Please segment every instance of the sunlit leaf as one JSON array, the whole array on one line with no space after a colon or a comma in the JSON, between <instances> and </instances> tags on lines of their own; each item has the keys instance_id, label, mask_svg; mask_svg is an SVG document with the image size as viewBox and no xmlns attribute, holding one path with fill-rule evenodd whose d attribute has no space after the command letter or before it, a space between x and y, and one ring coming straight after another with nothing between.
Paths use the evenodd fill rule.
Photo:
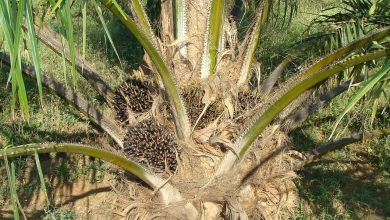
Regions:
<instances>
[{"instance_id":1,"label":"sunlit leaf","mask_svg":"<svg viewBox=\"0 0 390 220\"><path fill-rule=\"evenodd\" d=\"M43 175L41 164L39 158L38 152L35 149L34 154L36 165L38 171L39 179L41 184L41 188L43 192L48 206L50 205L50 203L46 187L45 181Z\"/></svg>"},{"instance_id":2,"label":"sunlit leaf","mask_svg":"<svg viewBox=\"0 0 390 220\"><path fill-rule=\"evenodd\" d=\"M330 134L330 138L332 137L337 127L345 115L355 106L357 102L373 88L389 71L390 69L390 61L387 61L379 71L370 77L368 79L362 86L351 98L348 102L342 113L339 115L336 121L331 136Z\"/></svg>"},{"instance_id":3,"label":"sunlit leaf","mask_svg":"<svg viewBox=\"0 0 390 220\"><path fill-rule=\"evenodd\" d=\"M86 41L87 17L87 0L83 0L82 3L82 56L83 60L85 60L86 46Z\"/></svg>"},{"instance_id":4,"label":"sunlit leaf","mask_svg":"<svg viewBox=\"0 0 390 220\"><path fill-rule=\"evenodd\" d=\"M6 155L3 155L4 162L5 164L8 182L8 185L10 193L10 200L13 212L14 219L18 220L19 218L20 220L19 211L19 210L16 199L17 198L16 187L15 179L13 175L11 175L15 172L12 172L10 166L9 168L9 164L8 159ZM5 149L2 150L5 151Z\"/></svg>"},{"instance_id":5,"label":"sunlit leaf","mask_svg":"<svg viewBox=\"0 0 390 220\"><path fill-rule=\"evenodd\" d=\"M28 33L28 37L30 41L31 49L32 56L36 75L38 90L41 103L42 103L42 96L43 98L42 92L41 73L41 69L40 60L38 52L38 47L36 35L34 25L33 15L32 11L32 7L30 1L31 0L26 0L26 18Z\"/></svg>"},{"instance_id":6,"label":"sunlit leaf","mask_svg":"<svg viewBox=\"0 0 390 220\"><path fill-rule=\"evenodd\" d=\"M108 29L100 7L96 2L95 0L92 0L92 4L93 3L95 8L97 12L103 28L108 39L122 67L122 63L113 41L110 33Z\"/></svg>"}]
</instances>

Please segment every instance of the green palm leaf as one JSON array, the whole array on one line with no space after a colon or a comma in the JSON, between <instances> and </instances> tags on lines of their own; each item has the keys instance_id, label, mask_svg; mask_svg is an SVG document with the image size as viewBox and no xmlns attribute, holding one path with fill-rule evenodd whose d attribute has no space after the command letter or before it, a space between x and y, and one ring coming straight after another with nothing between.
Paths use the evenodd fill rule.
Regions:
<instances>
[{"instance_id":1,"label":"green palm leaf","mask_svg":"<svg viewBox=\"0 0 390 220\"><path fill-rule=\"evenodd\" d=\"M261 33L266 22L267 21L270 8L270 5L268 0L264 0L262 8L261 13L258 14L256 20L250 36L249 41L244 59L241 68L240 73L240 77L238 82L238 86L244 84L247 80L251 70L254 57Z\"/></svg>"},{"instance_id":2,"label":"green palm leaf","mask_svg":"<svg viewBox=\"0 0 390 220\"><path fill-rule=\"evenodd\" d=\"M20 49L21 29L21 25L23 18L24 11L26 3L25 0L21 0L18 4L13 0L11 5L6 1L1 1L0 4L1 15L0 16L0 22L3 28L2 29L11 54L11 67L9 79L11 80L12 84L12 104L11 108L13 113L16 106L17 96L24 117L28 120L29 118L29 111L26 91L21 71L21 61L19 47Z\"/></svg>"},{"instance_id":3,"label":"green palm leaf","mask_svg":"<svg viewBox=\"0 0 390 220\"><path fill-rule=\"evenodd\" d=\"M41 188L43 192L48 206L50 205L50 203L47 191L45 182L41 165L39 158L38 152L35 149L34 154L34 155L36 166L38 171L39 179L41 184Z\"/></svg>"},{"instance_id":4,"label":"green palm leaf","mask_svg":"<svg viewBox=\"0 0 390 220\"><path fill-rule=\"evenodd\" d=\"M213 0L211 3L211 7L209 13L208 23L207 26L207 30L203 52L201 75L202 78L206 78L210 75L212 75L216 72L216 68L218 60L218 54L223 35L224 11L225 0Z\"/></svg>"},{"instance_id":5,"label":"green palm leaf","mask_svg":"<svg viewBox=\"0 0 390 220\"><path fill-rule=\"evenodd\" d=\"M92 0L92 2L97 12L103 28L108 39L119 61L121 66L122 66L122 63L113 41L110 33L108 29L100 7L96 2L95 0Z\"/></svg>"},{"instance_id":6,"label":"green palm leaf","mask_svg":"<svg viewBox=\"0 0 390 220\"><path fill-rule=\"evenodd\" d=\"M163 58L153 43L143 31L138 28L138 27L131 19L121 8L115 0L101 0L102 4L110 10L113 14L119 18L122 22L131 32L137 39L143 47L150 57L164 85L167 96L172 108L172 110L174 117L177 135L179 139L184 140L188 140L190 136L191 132L191 128L183 101L179 93L179 91L167 65L164 61Z\"/></svg>"},{"instance_id":7,"label":"green palm leaf","mask_svg":"<svg viewBox=\"0 0 390 220\"><path fill-rule=\"evenodd\" d=\"M186 1L187 0L175 0L175 11L176 33L176 39L184 39L186 36L187 28ZM187 54L187 48L185 43L182 43L178 45L179 51L183 56L186 56Z\"/></svg>"},{"instance_id":8,"label":"green palm leaf","mask_svg":"<svg viewBox=\"0 0 390 220\"><path fill-rule=\"evenodd\" d=\"M72 77L73 87L76 87L77 83L76 76L76 71L75 62L76 58L75 51L75 44L74 39L73 26L71 18L70 2L69 0L65 0L60 9L57 10L57 14L60 18L61 23L63 30L63 35L65 35L66 40L70 54L71 66L71 75ZM54 7L57 3L53 0L49 0L50 4ZM63 62L66 63L65 56L64 54L63 57ZM64 74L66 74L66 70L64 68Z\"/></svg>"},{"instance_id":9,"label":"green palm leaf","mask_svg":"<svg viewBox=\"0 0 390 220\"><path fill-rule=\"evenodd\" d=\"M75 153L95 157L107 161L122 168L127 171L133 174L154 188L158 188L163 181L158 177L154 175L149 171L137 163L133 161L108 151L99 149L84 145L80 144L52 143L54 144L30 144L7 148L0 152L0 156L7 160L7 157L15 157L25 155L33 155L37 153L39 154L53 152Z\"/></svg>"},{"instance_id":10,"label":"green palm leaf","mask_svg":"<svg viewBox=\"0 0 390 220\"><path fill-rule=\"evenodd\" d=\"M274 119L285 107L301 94L308 89L337 73L347 68L366 61L376 59L376 58L385 56L390 52L386 50L379 51L345 60L327 69L320 71L324 67L336 60L344 54L368 44L374 40L382 39L390 34L390 26L372 34L368 35L361 39L356 41L345 47L338 50L322 59L305 71L302 75L304 79L285 93L284 95L274 102L271 106L267 108L265 112L258 117L254 122L234 144L234 152L229 151L226 155L219 168L216 175L218 176L228 172L237 160L242 158L259 135ZM238 159L236 155L240 157Z\"/></svg>"},{"instance_id":11,"label":"green palm leaf","mask_svg":"<svg viewBox=\"0 0 390 220\"><path fill-rule=\"evenodd\" d=\"M39 96L42 104L42 97L43 97L42 93L41 72L40 57L39 59L37 40L35 31L33 18L32 7L30 1L31 0L26 0L26 19L29 38L31 46L31 51L35 70L37 83L38 87Z\"/></svg>"},{"instance_id":12,"label":"green palm leaf","mask_svg":"<svg viewBox=\"0 0 390 220\"><path fill-rule=\"evenodd\" d=\"M371 90L390 70L390 61L387 61L381 69L376 73L370 77L369 78L363 85L351 98L341 114L338 117L335 123L334 127L330 136L330 138L332 137L337 127L345 115L355 106L357 102Z\"/></svg>"},{"instance_id":13,"label":"green palm leaf","mask_svg":"<svg viewBox=\"0 0 390 220\"><path fill-rule=\"evenodd\" d=\"M5 164L8 181L8 187L9 185L11 204L12 206L14 219L18 220L20 218L19 213L19 209L17 203L17 199L16 186L14 172L12 172L9 166L9 164L7 156L4 153L3 157ZM5 151L5 149L2 150ZM12 162L12 164L11 167L13 164Z\"/></svg>"},{"instance_id":14,"label":"green palm leaf","mask_svg":"<svg viewBox=\"0 0 390 220\"><path fill-rule=\"evenodd\" d=\"M87 0L83 0L82 3L82 56L83 60L85 60L86 46L86 40L87 22Z\"/></svg>"}]
</instances>

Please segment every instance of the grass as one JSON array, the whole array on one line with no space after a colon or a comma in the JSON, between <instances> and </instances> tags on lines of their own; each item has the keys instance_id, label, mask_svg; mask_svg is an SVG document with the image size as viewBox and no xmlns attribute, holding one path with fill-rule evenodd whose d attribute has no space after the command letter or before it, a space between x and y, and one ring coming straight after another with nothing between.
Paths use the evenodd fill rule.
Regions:
<instances>
[{"instance_id":1,"label":"grass","mask_svg":"<svg viewBox=\"0 0 390 220\"><path fill-rule=\"evenodd\" d=\"M305 36L301 36L307 29L310 22L320 14L322 10L331 6L335 6L341 0L323 0L319 1L311 0L308 0L299 2L298 10L296 15L293 19L290 26L288 28L284 27L276 28L269 28L263 33L267 34L263 35L261 41L257 54L256 58L261 61L264 65L263 72L268 73L272 70L279 64L280 60L284 58L282 53L287 51L290 45ZM316 28L311 31L316 31Z\"/></svg>"},{"instance_id":2,"label":"grass","mask_svg":"<svg viewBox=\"0 0 390 220\"><path fill-rule=\"evenodd\" d=\"M102 135L81 115L70 105L44 89L43 103L39 106L39 99L36 84L25 78L31 113L31 118L29 122L23 121L17 112L13 119L10 108L10 88L5 88L9 69L0 65L0 146L15 145L42 142L74 142L99 145L103 147L109 145L110 141ZM108 25L114 40L117 44L119 55L125 60L123 69L119 68L115 55L105 49L104 32L100 27L97 19L88 19L89 32L87 38L88 43L87 50L87 60L93 60L93 66L100 72L103 79L111 82L114 88L130 75L131 70L138 67L142 52L141 48L129 34L125 34L124 27L117 21L108 19ZM79 181L91 183L100 183L110 177L111 172L104 162L86 157L76 156L69 157L65 154L41 155L41 162L43 166L44 178L49 192L61 186ZM16 183L19 198L31 198L41 187L32 157L22 157L11 160L16 163ZM63 82L62 59L40 43L39 52L42 62L42 69L48 74L59 81ZM100 105L101 100L89 84L82 78L78 76L78 91L93 104ZM45 214L45 219L75 219L75 215L72 211L61 209L52 209ZM9 199L9 191L6 181L0 181L0 208L7 208ZM81 33L76 32L76 43L81 46ZM81 18L74 18L75 27L81 26ZM5 173L3 162L0 160L0 172L4 177ZM23 205L29 206L27 201ZM27 56L26 61L31 61ZM132 48L130 53L127 49ZM70 73L70 67L67 72Z\"/></svg>"},{"instance_id":3,"label":"grass","mask_svg":"<svg viewBox=\"0 0 390 220\"><path fill-rule=\"evenodd\" d=\"M360 143L333 153L298 172L301 178L296 180L300 199L295 215L295 219L348 219L355 218L366 219L373 216L378 216L383 219L390 219L390 138L381 139ZM99 145L107 144L98 132L68 104L44 90L43 104L39 107L36 86L31 80L26 83L32 114L29 123L16 118L12 119L9 105L10 101L9 92L5 87L8 70L0 66L0 146L26 144L26 143L55 141L62 142L91 142L97 139L103 140ZM110 45L104 42L104 31L100 28L98 19L88 19L87 52L87 60L93 61L93 66L102 73L101 77L116 86L128 76L131 70L138 67L143 51L133 38L118 21L104 14L120 56L124 62L123 69L119 68L119 63L114 53L109 50ZM62 183L84 180L93 183L102 181L110 173L107 165L99 160L92 160L81 157L68 157L62 153L44 157L40 162L49 164L51 169L44 169L45 178L49 191L54 188L53 179L60 179ZM297 17L290 28L273 32L264 37L264 49L258 51L257 57L262 63L263 73L268 74L277 63L278 54L290 43L296 40L305 28L304 24L311 20L321 9L333 4L333 0L314 1L309 0L299 8ZM348 96L343 94L328 107L322 110L308 121L303 128L291 134L296 149L302 151L326 140L332 129L336 118L343 108ZM32 158L15 158L17 186L22 198L30 196L39 188L38 175L32 170L27 179L25 174L34 168ZM61 58L40 44L40 54L42 58L43 69L56 79L62 80ZM343 132L342 136L368 126L369 112L366 106L358 106L359 110L366 108L361 115L351 118L350 127ZM52 209L45 214L45 219L73 219L77 217L74 212L63 209ZM102 104L94 91L83 79L79 77L79 89L93 103ZM9 192L5 182L0 182L0 207L6 206ZM383 115L379 115L375 126L390 125L389 109ZM75 29L80 29L82 17L74 18ZM76 33L76 43L81 46L81 33ZM304 12L308 10L313 13ZM0 172L4 174L3 168Z\"/></svg>"},{"instance_id":4,"label":"grass","mask_svg":"<svg viewBox=\"0 0 390 220\"><path fill-rule=\"evenodd\" d=\"M60 219L61 220L71 220L76 219L77 215L72 211L67 210L59 208L57 208L50 210L46 211L45 215L41 217L45 220L56 220Z\"/></svg>"},{"instance_id":5,"label":"grass","mask_svg":"<svg viewBox=\"0 0 390 220\"><path fill-rule=\"evenodd\" d=\"M300 178L296 180L300 201L296 214L296 219L388 219L390 215L390 167L390 137L383 138L361 142L331 153L320 160L309 165L299 172ZM353 91L337 98L331 104L309 119L303 128L295 131L291 134L296 150L305 151L320 143L326 142L332 130L335 121ZM349 125L340 136L344 136L364 128L369 129L370 110L360 103L358 115L350 114L344 124L349 121ZM373 126L384 127L390 125L390 112L385 110L383 114L379 114Z\"/></svg>"}]
</instances>

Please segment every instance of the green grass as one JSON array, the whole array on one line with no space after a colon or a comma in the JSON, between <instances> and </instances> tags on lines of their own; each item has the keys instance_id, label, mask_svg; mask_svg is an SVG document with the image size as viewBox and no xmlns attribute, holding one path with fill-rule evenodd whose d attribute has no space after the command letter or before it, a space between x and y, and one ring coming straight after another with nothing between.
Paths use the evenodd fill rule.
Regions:
<instances>
[{"instance_id":1,"label":"green grass","mask_svg":"<svg viewBox=\"0 0 390 220\"><path fill-rule=\"evenodd\" d=\"M300 201L295 215L295 219L369 219L375 218L386 219L390 217L390 172L390 137L384 137L379 139L369 140L349 146L341 150L333 152L321 159L306 166L299 174L301 178L296 180ZM328 107L321 110L307 121L302 129L294 131L291 135L293 139L293 145L296 150L305 151L321 143L326 142L331 132L338 114L342 111L349 96L354 93L352 91L335 99ZM365 128L369 130L370 109L361 104L357 106L360 114L349 114L341 126L346 126L349 120L348 127L339 135L342 137ZM373 127L387 127L390 123L390 113L388 109L382 114L378 114ZM382 110L386 104L382 102Z\"/></svg>"},{"instance_id":2,"label":"green grass","mask_svg":"<svg viewBox=\"0 0 390 220\"><path fill-rule=\"evenodd\" d=\"M77 215L72 211L64 209L58 208L54 208L56 209L53 209L46 211L45 215L41 217L45 220L71 220L76 219Z\"/></svg>"},{"instance_id":3,"label":"green grass","mask_svg":"<svg viewBox=\"0 0 390 220\"><path fill-rule=\"evenodd\" d=\"M16 117L12 118L10 105L11 101L10 95L10 89L5 87L9 71L7 67L0 65L0 147L41 142L61 142L96 143L101 146L110 142L100 134L91 123L73 107L44 88L43 103L39 105L39 97L35 82L25 78L26 87L29 100L31 117L29 123L20 118L20 112L16 112ZM130 75L132 69L138 68L143 51L130 34L122 34L128 33L119 21L113 20L107 17L107 25L118 48L119 55L126 60L121 70L115 54L111 54L111 50L106 50L106 45L104 41L104 30L99 28L99 19L95 19L88 19L87 52L86 60L91 60L94 67L100 72L103 79L111 82L114 88ZM111 172L106 164L100 160L91 160L85 157L75 156L69 157L63 153L53 155L44 155L40 158L43 165L44 178L49 192L59 184L66 184L78 181L86 181L90 183L98 183L103 181ZM12 160L16 166L16 184L19 198L29 198L41 188L37 172L32 157L21 157ZM39 43L39 52L41 59L42 68L46 73L60 82L64 82L61 57L52 52L41 43ZM78 85L78 91L88 100L96 105L102 105L101 99L90 85L81 77L77 75ZM74 212L60 209L53 209L45 215L45 219L75 219ZM5 181L0 181L0 207L7 207L9 202L9 189ZM81 18L77 17L73 19L76 30L81 27ZM77 32L75 36L76 44L81 45L81 33ZM0 173L5 177L4 163L0 161ZM25 56L27 62L33 62L29 57ZM54 179L58 180L54 186ZM67 69L70 74L69 64Z\"/></svg>"},{"instance_id":4,"label":"green grass","mask_svg":"<svg viewBox=\"0 0 390 220\"><path fill-rule=\"evenodd\" d=\"M390 217L390 137L360 143L333 153L303 169L299 174L302 178L295 181L299 190L300 201L295 214L296 219L345 219L358 218L363 219L375 215L385 219ZM0 66L0 146L27 144L25 143L54 141L63 142L84 142L100 138L97 131L69 105L44 89L43 103L40 107L35 83L27 80L26 85L31 111L31 119L29 124L18 117L12 120L10 112L10 92L5 87L8 69ZM124 69L119 68L119 63L109 44L104 41L104 33L99 24L97 16L93 14L94 19L88 19L87 30L87 60L93 61L93 66L100 72L103 79L111 82L114 87L130 75L131 70L138 67L143 53L142 48L117 20L111 18L108 14L104 14L108 26L123 62ZM257 57L262 63L263 72L266 76L278 62L280 52L284 50L288 44L295 41L306 27L304 24L309 22L321 9L334 4L334 0L324 0L320 1L308 0L301 7L291 27L269 33L264 38L263 49L258 51ZM102 181L109 171L107 165L98 159L82 164L76 163L84 158L69 158L65 155L59 154L40 159L42 163L55 157L51 171L43 169L49 192L54 187L51 183L51 178L59 178L63 182L72 182L82 179L93 183ZM349 96L343 95L306 122L303 128L292 133L293 145L298 151L308 150L313 146L323 142L329 137L336 118L343 108ZM21 184L29 164L33 167L32 158L18 158L13 160L16 166L17 189L23 197L30 195L40 187L38 176L34 171L26 184ZM63 82L61 59L39 43L39 50L42 61L42 68L59 81ZM342 125L350 119L349 127L339 136L343 136L369 126L370 111L367 106L358 105L357 109L366 109L355 117L348 116ZM92 102L100 106L101 102L94 90L79 76L78 90ZM45 219L76 219L75 213L62 209L52 209L46 213ZM4 181L0 185L0 207L7 205L9 190ZM383 115L379 115L374 126L390 125L390 114L388 109ZM81 16L73 19L76 30L81 30ZM76 45L81 48L81 32L75 32ZM4 170L0 170L4 174Z\"/></svg>"},{"instance_id":5,"label":"green grass","mask_svg":"<svg viewBox=\"0 0 390 220\"><path fill-rule=\"evenodd\" d=\"M320 14L323 9L333 6L336 6L340 0L322 0L318 1L314 0L304 0L299 3L297 14L293 18L290 26L277 28L273 27L269 27L265 30L257 50L256 59L262 62L261 71L264 76L268 76L271 72L286 56L286 52L292 44L305 37L302 33L303 33L308 29L310 22ZM291 74L296 73L296 67L289 67L283 75L284 79L290 78ZM295 65L305 60L304 58L293 56L296 58ZM305 33L306 35L313 33L319 29L314 26L311 31ZM305 56L311 57L307 53Z\"/></svg>"}]
</instances>

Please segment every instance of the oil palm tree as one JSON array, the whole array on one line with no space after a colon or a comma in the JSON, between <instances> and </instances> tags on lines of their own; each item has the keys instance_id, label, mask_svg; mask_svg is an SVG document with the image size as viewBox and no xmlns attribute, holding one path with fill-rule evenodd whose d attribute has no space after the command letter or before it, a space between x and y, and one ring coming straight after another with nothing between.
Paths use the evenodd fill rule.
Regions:
<instances>
[{"instance_id":1,"label":"oil palm tree","mask_svg":"<svg viewBox=\"0 0 390 220\"><path fill-rule=\"evenodd\" d=\"M49 11L61 24L60 33L55 32L43 21L35 20L30 0L1 0L1 25L8 53L2 52L0 60L10 66L10 82L12 86L12 105L14 110L18 100L22 116L29 121L29 110L23 75L36 79L40 95L44 85L76 107L113 139L112 151L79 144L57 143L44 144L34 143L6 148L0 153L6 161L9 182L14 182L13 168L8 166L7 158L33 154L39 162L38 154L52 152L78 153L99 158L116 165L138 177L160 195L151 204L158 201L159 207L130 205L126 216L160 214L168 218L191 219L212 219L221 215L229 219L241 219L272 216L279 207L279 203L292 185L293 171L331 151L364 138L389 134L389 129L366 131L319 147L312 151L299 153L301 159L293 159L292 151L283 151L290 130L298 126L310 114L314 112L311 107L301 107L305 102L318 106L318 100L309 99L308 91L343 71L372 60L382 61L390 52L386 45L374 50L368 50L374 42L380 42L390 35L390 27L386 26L373 30L346 44L338 47L276 87L275 83L286 65L286 61L276 68L264 82L259 82L260 92L249 85L256 75L256 49L261 47L261 34L271 26L273 19L281 19L287 22L296 11L297 1L279 1L265 0L252 2L220 0L188 0L161 1L161 25L158 31L153 29L142 2L138 0L129 1L131 15L116 0L82 1L83 31L83 55L85 50L85 40L87 4L93 5L106 30L101 6L112 13L131 33L145 50L144 64L138 69L117 89L112 88L111 83L101 79L101 75L76 51L71 15L72 2L67 0L49 1ZM73 81L72 86L67 86L51 78L40 69L40 62L37 50L37 40L47 45L70 64ZM114 113L105 115L99 108L88 103L77 90L76 74L80 74L94 87ZM242 38L236 31L248 5L255 8L255 17ZM20 53L24 29L29 41L34 65L23 64ZM367 88L379 81L388 80L389 62L386 62L381 69L366 80ZM279 200L272 205L258 206L258 202L267 200L267 196L261 193L263 189L279 191L275 195ZM288 16L275 16L279 8L285 8L284 13ZM17 196L12 196L13 205L17 208ZM343 83L330 90L344 91L338 89ZM105 32L108 39L112 42L109 32ZM16 194L14 187L10 187L11 193Z\"/></svg>"}]
</instances>

